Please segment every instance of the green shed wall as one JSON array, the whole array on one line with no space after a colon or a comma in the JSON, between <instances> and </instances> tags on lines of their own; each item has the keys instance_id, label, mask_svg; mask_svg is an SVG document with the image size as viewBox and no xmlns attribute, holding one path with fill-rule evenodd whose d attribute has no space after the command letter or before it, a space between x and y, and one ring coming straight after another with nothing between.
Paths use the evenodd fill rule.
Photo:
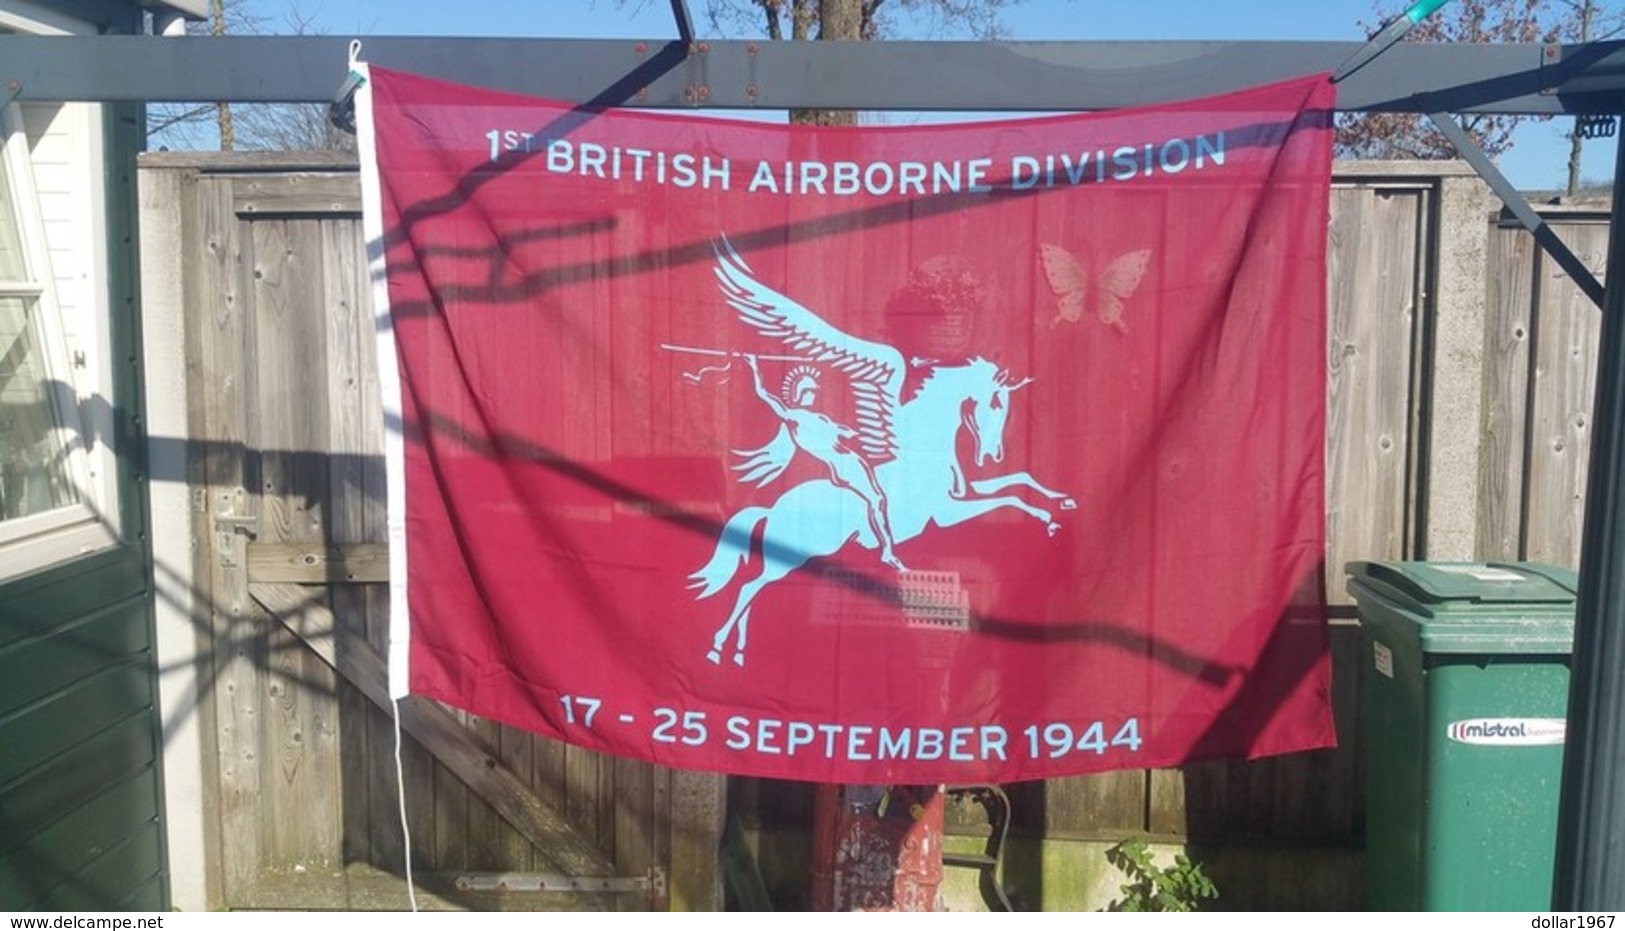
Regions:
<instances>
[{"instance_id":1,"label":"green shed wall","mask_svg":"<svg viewBox=\"0 0 1625 931\"><path fill-rule=\"evenodd\" d=\"M115 410L113 443L118 452L121 545L0 584L0 910L162 910L169 906L162 812L162 730L157 699L153 619L153 582L142 413L134 157L142 141L143 115L139 106L104 107L109 154L107 170L110 332L115 370L111 404ZM140 14L114 25L114 31L140 31Z\"/></svg>"}]
</instances>

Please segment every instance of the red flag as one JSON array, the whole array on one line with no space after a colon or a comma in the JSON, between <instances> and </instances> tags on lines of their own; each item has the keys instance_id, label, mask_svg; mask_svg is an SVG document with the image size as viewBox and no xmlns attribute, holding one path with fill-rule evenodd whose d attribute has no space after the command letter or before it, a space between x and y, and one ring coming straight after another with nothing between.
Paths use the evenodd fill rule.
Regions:
<instances>
[{"instance_id":1,"label":"red flag","mask_svg":"<svg viewBox=\"0 0 1625 931\"><path fill-rule=\"evenodd\" d=\"M387 278L385 404L400 414L390 453L395 687L585 746L687 768L842 782L972 783L1289 752L1333 743L1322 597L1325 264L1332 87L1323 75L1158 109L945 126L810 128L619 111L595 112L373 69L362 109L369 219Z\"/></svg>"}]
</instances>

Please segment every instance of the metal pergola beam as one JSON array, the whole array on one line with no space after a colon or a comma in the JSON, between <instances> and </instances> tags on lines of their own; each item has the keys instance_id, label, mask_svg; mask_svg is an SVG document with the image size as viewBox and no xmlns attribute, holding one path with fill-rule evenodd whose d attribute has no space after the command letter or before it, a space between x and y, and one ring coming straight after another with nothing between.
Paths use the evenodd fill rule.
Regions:
<instances>
[{"instance_id":1,"label":"metal pergola beam","mask_svg":"<svg viewBox=\"0 0 1625 931\"><path fill-rule=\"evenodd\" d=\"M1189 99L1334 69L1363 46L1359 42L1215 41L1119 42L802 42L390 37L363 37L362 58L370 63L467 84L575 102L612 102L631 106L760 109L831 108L976 111L1103 110ZM23 100L328 102L347 70L349 36L206 37L76 36L0 36L0 86L16 88ZM1620 113L1625 106L1625 42L1581 46L1400 44L1384 54L1380 67L1366 67L1340 84L1339 109L1422 113L1418 92L1427 93L1427 110L1529 114Z\"/></svg>"}]
</instances>

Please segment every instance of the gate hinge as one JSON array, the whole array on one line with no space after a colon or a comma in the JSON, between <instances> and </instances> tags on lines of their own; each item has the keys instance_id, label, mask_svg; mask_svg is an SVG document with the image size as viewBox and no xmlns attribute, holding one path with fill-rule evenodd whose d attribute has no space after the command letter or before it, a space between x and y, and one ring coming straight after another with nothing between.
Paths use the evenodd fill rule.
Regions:
<instances>
[{"instance_id":1,"label":"gate hinge","mask_svg":"<svg viewBox=\"0 0 1625 931\"><path fill-rule=\"evenodd\" d=\"M653 898L663 899L666 893L666 881L665 870L654 866L645 876L588 877L553 873L478 873L457 875L455 886L460 891L532 893L551 892L595 893L647 893Z\"/></svg>"}]
</instances>

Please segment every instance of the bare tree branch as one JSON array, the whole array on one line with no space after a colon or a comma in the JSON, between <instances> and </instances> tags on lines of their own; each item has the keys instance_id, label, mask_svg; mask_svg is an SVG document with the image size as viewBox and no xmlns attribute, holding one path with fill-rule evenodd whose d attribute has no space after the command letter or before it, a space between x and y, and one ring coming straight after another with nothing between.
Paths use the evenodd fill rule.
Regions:
<instances>
[{"instance_id":1,"label":"bare tree branch","mask_svg":"<svg viewBox=\"0 0 1625 931\"><path fill-rule=\"evenodd\" d=\"M173 149L239 148L293 150L314 149L354 149L353 137L329 124L325 106L305 104L233 104L200 102L154 105L148 108L147 132L151 145ZM286 0L280 19L256 12L248 0L210 0L210 20L189 25L189 32L218 35L314 35L315 16L299 6L297 0Z\"/></svg>"}]
</instances>

